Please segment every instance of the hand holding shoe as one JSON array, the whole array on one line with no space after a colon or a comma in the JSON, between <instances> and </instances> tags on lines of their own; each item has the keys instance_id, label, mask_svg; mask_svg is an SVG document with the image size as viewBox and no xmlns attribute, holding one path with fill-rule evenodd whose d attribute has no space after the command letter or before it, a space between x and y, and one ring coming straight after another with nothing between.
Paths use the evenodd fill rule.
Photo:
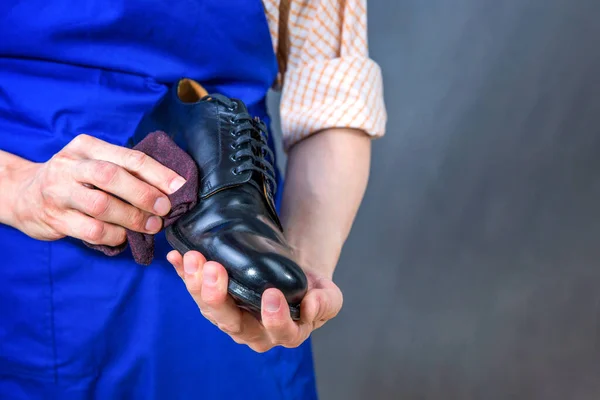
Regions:
<instances>
[{"instance_id":1,"label":"hand holding shoe","mask_svg":"<svg viewBox=\"0 0 600 400\"><path fill-rule=\"evenodd\" d=\"M175 268L179 276L183 279L188 290L204 316L238 343L247 345L257 352L264 352L278 345L290 348L297 347L305 341L311 333L336 316L342 307L343 299L341 291L333 282L330 276L322 276L306 268L304 270L308 280L308 291L301 303L301 320L293 321L290 315L290 310L282 293L276 289L268 289L263 293L261 311L262 322L258 321L253 315L237 307L232 297L228 293L228 274L221 264L211 261L207 262L204 256L196 251L189 251L183 257L178 251L173 251L168 254L168 259Z\"/></svg>"}]
</instances>

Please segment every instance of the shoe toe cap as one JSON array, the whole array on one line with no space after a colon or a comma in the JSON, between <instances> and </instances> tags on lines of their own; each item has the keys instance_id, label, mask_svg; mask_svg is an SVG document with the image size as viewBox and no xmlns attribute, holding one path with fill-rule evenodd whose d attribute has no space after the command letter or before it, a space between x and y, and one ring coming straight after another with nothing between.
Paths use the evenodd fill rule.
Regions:
<instances>
[{"instance_id":1,"label":"shoe toe cap","mask_svg":"<svg viewBox=\"0 0 600 400\"><path fill-rule=\"evenodd\" d=\"M305 275L301 268L291 259L277 254L265 254L259 264L266 266L262 270L269 274L264 281L265 283L261 292L272 287L281 290L289 304L299 304L306 293L307 289L307 280Z\"/></svg>"},{"instance_id":2,"label":"shoe toe cap","mask_svg":"<svg viewBox=\"0 0 600 400\"><path fill-rule=\"evenodd\" d=\"M238 232L230 237L222 236L219 245L214 248L219 248L219 255L231 278L244 287L260 295L267 289L272 288L279 289L284 295L289 304L296 305L300 303L307 290L307 279L303 271L293 259L293 256L287 247L279 243L263 237L258 237L252 234L242 234Z\"/></svg>"}]
</instances>

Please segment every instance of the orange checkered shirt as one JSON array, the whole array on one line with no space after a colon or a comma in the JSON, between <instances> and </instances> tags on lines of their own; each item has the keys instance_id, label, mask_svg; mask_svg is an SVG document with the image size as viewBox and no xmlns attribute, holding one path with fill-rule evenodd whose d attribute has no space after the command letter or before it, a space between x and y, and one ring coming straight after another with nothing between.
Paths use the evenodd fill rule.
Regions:
<instances>
[{"instance_id":1,"label":"orange checkered shirt","mask_svg":"<svg viewBox=\"0 0 600 400\"><path fill-rule=\"evenodd\" d=\"M282 92L280 110L284 145L286 149L311 134L327 128L354 128L362 130L373 137L384 135L387 118L383 95L381 68L368 56L366 0L290 0L288 34L287 69L282 79ZM277 51L279 27L279 0L263 0L274 47Z\"/></svg>"}]
</instances>

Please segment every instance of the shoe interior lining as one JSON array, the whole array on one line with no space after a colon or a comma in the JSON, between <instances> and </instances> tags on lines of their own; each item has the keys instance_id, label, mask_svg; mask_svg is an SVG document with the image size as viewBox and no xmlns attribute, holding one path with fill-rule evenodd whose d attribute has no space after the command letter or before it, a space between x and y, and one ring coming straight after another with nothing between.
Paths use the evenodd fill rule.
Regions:
<instances>
[{"instance_id":1,"label":"shoe interior lining","mask_svg":"<svg viewBox=\"0 0 600 400\"><path fill-rule=\"evenodd\" d=\"M191 79L181 79L178 85L177 94L180 100L185 103L195 103L205 96L209 93L197 82Z\"/></svg>"}]
</instances>

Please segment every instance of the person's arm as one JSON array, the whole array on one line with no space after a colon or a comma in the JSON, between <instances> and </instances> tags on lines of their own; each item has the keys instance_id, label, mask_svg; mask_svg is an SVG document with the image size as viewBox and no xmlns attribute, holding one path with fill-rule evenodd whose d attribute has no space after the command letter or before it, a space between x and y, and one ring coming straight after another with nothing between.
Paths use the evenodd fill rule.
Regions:
<instances>
[{"instance_id":1,"label":"person's arm","mask_svg":"<svg viewBox=\"0 0 600 400\"><path fill-rule=\"evenodd\" d=\"M361 131L349 129L329 129L311 136L295 145L290 151L281 214L287 240L294 249L299 262L307 271L331 278L344 243L349 233L366 188L369 172L371 143L370 138Z\"/></svg>"},{"instance_id":2,"label":"person's arm","mask_svg":"<svg viewBox=\"0 0 600 400\"><path fill-rule=\"evenodd\" d=\"M381 72L379 66L369 58L367 40L367 19L366 0L326 0L302 7L299 2L287 0L267 0L267 14L278 14L278 27L289 25L289 35L275 39L283 87L280 107L284 146L289 151L288 168L282 210L282 218L288 239L297 252L303 266L317 268L328 275L332 273L363 196L369 171L370 151L369 139L384 135L386 119ZM306 34L295 35L302 27Z\"/></svg>"}]
</instances>

